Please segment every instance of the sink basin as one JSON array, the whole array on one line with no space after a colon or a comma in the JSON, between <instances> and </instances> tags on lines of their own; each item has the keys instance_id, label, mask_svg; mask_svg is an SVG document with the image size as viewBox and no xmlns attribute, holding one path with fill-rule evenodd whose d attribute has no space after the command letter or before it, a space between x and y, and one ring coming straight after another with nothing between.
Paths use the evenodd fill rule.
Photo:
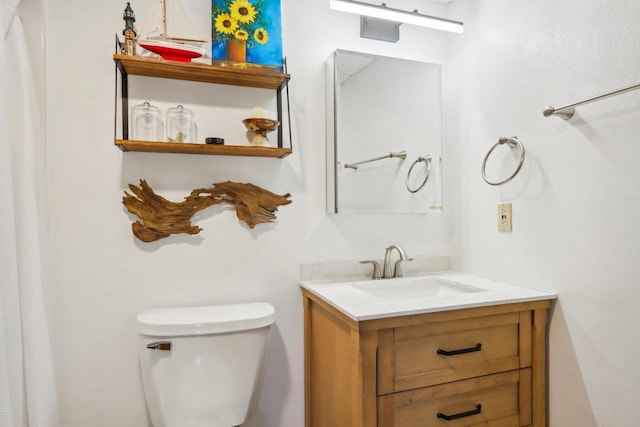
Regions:
<instances>
[{"instance_id":1,"label":"sink basin","mask_svg":"<svg viewBox=\"0 0 640 427\"><path fill-rule=\"evenodd\" d=\"M353 287L373 296L389 300L399 301L399 300L447 297L486 291L485 289L444 279L437 277L418 277L414 278L390 279L372 281L350 285Z\"/></svg>"},{"instance_id":2,"label":"sink basin","mask_svg":"<svg viewBox=\"0 0 640 427\"><path fill-rule=\"evenodd\" d=\"M302 288L334 307L353 320L362 321L418 314L510 303L552 299L558 297L555 293L498 282L455 272L439 272L435 273L391 279L374 280L368 279L347 279L306 281L301 283Z\"/></svg>"}]
</instances>

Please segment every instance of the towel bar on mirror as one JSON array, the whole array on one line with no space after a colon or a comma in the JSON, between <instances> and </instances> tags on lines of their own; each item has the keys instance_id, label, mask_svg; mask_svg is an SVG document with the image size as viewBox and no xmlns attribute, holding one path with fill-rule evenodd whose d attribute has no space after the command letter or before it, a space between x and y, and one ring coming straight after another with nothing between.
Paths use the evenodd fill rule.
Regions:
<instances>
[{"instance_id":1,"label":"towel bar on mirror","mask_svg":"<svg viewBox=\"0 0 640 427\"><path fill-rule=\"evenodd\" d=\"M512 180L519 172L524 162L525 156L525 149L523 145L516 136L512 137L501 137L496 144L493 145L486 155L482 164L482 176L485 182L490 185L496 186L504 184ZM486 175L486 167L487 161L489 157L495 148L504 144L506 144L513 148L515 147L519 149L521 153L518 165L514 172L510 176L503 180L498 182L494 182L489 180Z\"/></svg>"},{"instance_id":2,"label":"towel bar on mirror","mask_svg":"<svg viewBox=\"0 0 640 427\"><path fill-rule=\"evenodd\" d=\"M349 168L357 170L359 165L381 160L389 158L389 159L394 158L398 158L404 160L406 157L406 151L402 151L400 152L391 152L387 155L381 156L374 158L362 161L344 165L345 168Z\"/></svg>"}]
</instances>

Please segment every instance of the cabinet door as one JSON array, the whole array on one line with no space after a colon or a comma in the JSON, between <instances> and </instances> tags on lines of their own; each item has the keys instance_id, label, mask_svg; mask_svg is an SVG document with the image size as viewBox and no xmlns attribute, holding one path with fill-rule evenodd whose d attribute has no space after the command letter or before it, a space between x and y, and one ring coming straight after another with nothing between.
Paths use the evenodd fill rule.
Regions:
<instances>
[{"instance_id":1,"label":"cabinet door","mask_svg":"<svg viewBox=\"0 0 640 427\"><path fill-rule=\"evenodd\" d=\"M529 425L531 421L531 373L529 368L476 378L378 397L378 427L517 427Z\"/></svg>"},{"instance_id":2,"label":"cabinet door","mask_svg":"<svg viewBox=\"0 0 640 427\"><path fill-rule=\"evenodd\" d=\"M530 337L520 336L524 334L530 335L530 328L520 326L521 314L511 313L402 327L380 332L380 343L378 363L378 391L379 395L434 385L484 375L512 370L528 365L521 365L521 340L530 341ZM531 358L524 356L524 361Z\"/></svg>"}]
</instances>

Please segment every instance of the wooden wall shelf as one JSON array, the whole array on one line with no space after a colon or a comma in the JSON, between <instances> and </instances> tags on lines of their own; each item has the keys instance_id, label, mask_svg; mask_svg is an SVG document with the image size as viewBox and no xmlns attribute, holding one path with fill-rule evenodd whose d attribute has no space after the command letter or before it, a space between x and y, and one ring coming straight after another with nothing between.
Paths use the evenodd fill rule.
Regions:
<instances>
[{"instance_id":1,"label":"wooden wall shelf","mask_svg":"<svg viewBox=\"0 0 640 427\"><path fill-rule=\"evenodd\" d=\"M122 55L117 53L112 56L121 76L121 85L122 139L116 139L114 144L124 151L153 152L167 153L265 157L282 158L292 153L292 148L284 148L282 125L277 128L277 147L238 146L205 144L157 142L133 140L129 139L128 75L132 75L188 81L275 90L276 94L278 121L283 123L282 104L282 90L287 87L290 78L290 74L273 71L267 68L250 64L236 66L212 65L171 61L154 58ZM289 121L289 136L291 131Z\"/></svg>"},{"instance_id":2,"label":"wooden wall shelf","mask_svg":"<svg viewBox=\"0 0 640 427\"><path fill-rule=\"evenodd\" d=\"M216 155L241 156L283 158L292 153L292 148L280 148L253 146L240 146L226 145L204 144L182 143L158 142L131 140L116 140L115 145L119 147L122 151L147 152L169 153L180 154L197 154Z\"/></svg>"},{"instance_id":3,"label":"wooden wall shelf","mask_svg":"<svg viewBox=\"0 0 640 427\"><path fill-rule=\"evenodd\" d=\"M244 67L234 66L220 66L162 60L161 59L114 54L114 60L120 69L130 75L134 75L211 83L278 90L284 87L290 78L289 74L271 71L262 67L248 65Z\"/></svg>"}]
</instances>

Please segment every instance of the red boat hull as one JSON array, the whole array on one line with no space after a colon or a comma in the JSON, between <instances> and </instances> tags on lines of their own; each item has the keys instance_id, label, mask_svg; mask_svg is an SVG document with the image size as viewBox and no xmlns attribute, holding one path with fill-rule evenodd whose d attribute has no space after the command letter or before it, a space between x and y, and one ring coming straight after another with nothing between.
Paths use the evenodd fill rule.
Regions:
<instances>
[{"instance_id":1,"label":"red boat hull","mask_svg":"<svg viewBox=\"0 0 640 427\"><path fill-rule=\"evenodd\" d=\"M163 59L184 62L191 62L192 58L197 58L203 56L202 49L178 45L176 46L162 45L156 42L137 42L140 46L148 50L161 56Z\"/></svg>"}]
</instances>

